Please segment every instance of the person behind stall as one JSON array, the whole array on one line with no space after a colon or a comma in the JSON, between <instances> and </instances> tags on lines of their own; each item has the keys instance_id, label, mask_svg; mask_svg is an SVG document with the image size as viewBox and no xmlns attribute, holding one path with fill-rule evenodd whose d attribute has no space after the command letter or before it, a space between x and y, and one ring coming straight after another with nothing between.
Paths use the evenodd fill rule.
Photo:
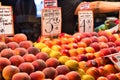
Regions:
<instances>
[{"instance_id":1,"label":"person behind stall","mask_svg":"<svg viewBox=\"0 0 120 80\"><path fill-rule=\"evenodd\" d=\"M58 7L61 7L62 11L62 33L74 34L74 33L78 31L78 27L77 29L78 26L76 24L78 20L78 11L82 10L81 9L81 5L83 5L88 4L89 8L89 9L93 11L94 15L101 13L103 13L116 12L120 10L120 2L115 2L101 1L97 1L85 2L81 0L57 0L58 4ZM15 8L14 12L15 14L14 13L15 17L17 15L17 16L21 15L24 11L28 13L31 13L30 16L33 12L34 14L36 10L33 10L35 11L32 10L36 8L30 8L32 7L31 3L28 2L31 1L32 1L34 5L34 1L32 0L15 0L17 4L17 5L12 8ZM29 26L32 27L32 28L25 28L28 29L32 29L35 25L36 27L34 29L36 30L32 30L32 34L36 35L34 34L39 33L39 35L37 35L38 38L40 36L40 31L37 30L41 27L38 25L36 25L40 23L36 22L37 23L33 24L34 26ZM14 27L18 28L18 30L20 30L19 28L19 27L23 26L21 27L26 27L32 23L26 22L28 23L18 23L20 24ZM17 14L16 13L16 12L18 8L16 8L19 4L20 9L19 7L20 11L19 9L19 15ZM9 2L11 2L12 5L12 1L14 0L9 0ZM24 4L24 5L21 3L22 1ZM31 36L32 38L36 36L34 36ZM29 33L26 35L30 35ZM3 2L5 1L3 0L2 0ZM7 3L8 0L6 0ZM18 24L17 21L16 24ZM27 30L28 32L30 31L28 30ZM19 31L19 33L20 32L22 31ZM37 39L36 37L35 39ZM24 10L21 10L22 9Z\"/></svg>"}]
</instances>

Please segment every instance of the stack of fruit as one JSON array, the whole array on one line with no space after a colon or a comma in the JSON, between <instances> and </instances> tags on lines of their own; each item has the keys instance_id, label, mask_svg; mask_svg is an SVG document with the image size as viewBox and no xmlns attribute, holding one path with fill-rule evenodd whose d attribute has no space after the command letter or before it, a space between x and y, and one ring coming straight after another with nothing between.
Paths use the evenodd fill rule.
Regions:
<instances>
[{"instance_id":1,"label":"stack of fruit","mask_svg":"<svg viewBox=\"0 0 120 80\"><path fill-rule=\"evenodd\" d=\"M23 33L16 34L12 37L5 37L5 42L0 42L0 80L120 80L120 71L116 65L114 65L108 58L104 57L111 54L118 53L120 50L120 34L118 33L112 33L108 31L99 31L101 32L96 33L98 32L85 33L87 32L81 33L75 33L74 35L70 35L65 33L61 33L57 38L40 37L38 42L33 42L27 39L26 35L22 34Z\"/></svg>"}]
</instances>

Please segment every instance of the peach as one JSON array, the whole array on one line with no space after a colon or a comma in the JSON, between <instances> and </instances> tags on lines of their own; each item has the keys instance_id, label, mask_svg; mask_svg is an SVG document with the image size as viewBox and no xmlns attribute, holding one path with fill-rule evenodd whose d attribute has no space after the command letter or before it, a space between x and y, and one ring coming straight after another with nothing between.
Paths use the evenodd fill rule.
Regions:
<instances>
[{"instance_id":1,"label":"peach","mask_svg":"<svg viewBox=\"0 0 120 80\"><path fill-rule=\"evenodd\" d=\"M63 49L60 51L62 56L70 56L69 51L68 49Z\"/></svg>"},{"instance_id":2,"label":"peach","mask_svg":"<svg viewBox=\"0 0 120 80\"><path fill-rule=\"evenodd\" d=\"M96 80L100 75L100 74L97 68L95 67L89 67L91 68L87 69L86 74L93 76Z\"/></svg>"},{"instance_id":3,"label":"peach","mask_svg":"<svg viewBox=\"0 0 120 80\"><path fill-rule=\"evenodd\" d=\"M86 52L85 48L81 47L80 47L76 49L77 53L80 54L85 54Z\"/></svg>"},{"instance_id":4,"label":"peach","mask_svg":"<svg viewBox=\"0 0 120 80\"><path fill-rule=\"evenodd\" d=\"M108 80L106 77L102 76L101 76L96 79L98 80Z\"/></svg>"},{"instance_id":5,"label":"peach","mask_svg":"<svg viewBox=\"0 0 120 80\"><path fill-rule=\"evenodd\" d=\"M45 74L45 78L47 78L54 79L58 74L58 73L56 69L52 67L47 67L45 68L41 71Z\"/></svg>"},{"instance_id":6,"label":"peach","mask_svg":"<svg viewBox=\"0 0 120 80\"><path fill-rule=\"evenodd\" d=\"M68 77L67 77L64 75L59 75L55 77L54 80L69 80Z\"/></svg>"},{"instance_id":7,"label":"peach","mask_svg":"<svg viewBox=\"0 0 120 80\"><path fill-rule=\"evenodd\" d=\"M53 45L51 40L47 40L43 42L47 45L47 46L51 48Z\"/></svg>"},{"instance_id":8,"label":"peach","mask_svg":"<svg viewBox=\"0 0 120 80\"><path fill-rule=\"evenodd\" d=\"M40 70L41 72L44 68L48 67L47 66L44 60L40 59L38 59L32 62L33 67L34 65L35 71Z\"/></svg>"},{"instance_id":9,"label":"peach","mask_svg":"<svg viewBox=\"0 0 120 80\"><path fill-rule=\"evenodd\" d=\"M8 48L7 44L4 42L0 42L0 52L4 49Z\"/></svg>"},{"instance_id":10,"label":"peach","mask_svg":"<svg viewBox=\"0 0 120 80\"><path fill-rule=\"evenodd\" d=\"M103 56L110 55L111 53L111 52L110 48L105 48L100 50L100 54Z\"/></svg>"},{"instance_id":11,"label":"peach","mask_svg":"<svg viewBox=\"0 0 120 80\"><path fill-rule=\"evenodd\" d=\"M71 43L68 43L68 45L70 48L71 49L76 48L74 49L78 48L78 47L77 43L73 43L75 42Z\"/></svg>"},{"instance_id":12,"label":"peach","mask_svg":"<svg viewBox=\"0 0 120 80\"><path fill-rule=\"evenodd\" d=\"M82 34L81 32L81 37L84 38L88 37L88 38L92 36L91 33L87 32L83 32Z\"/></svg>"},{"instance_id":13,"label":"peach","mask_svg":"<svg viewBox=\"0 0 120 80\"><path fill-rule=\"evenodd\" d=\"M94 56L97 58L102 57L101 53L102 52L98 51L94 53Z\"/></svg>"},{"instance_id":14,"label":"peach","mask_svg":"<svg viewBox=\"0 0 120 80\"><path fill-rule=\"evenodd\" d=\"M86 53L85 56L86 56L88 60L94 59L95 57L94 53Z\"/></svg>"},{"instance_id":15,"label":"peach","mask_svg":"<svg viewBox=\"0 0 120 80\"><path fill-rule=\"evenodd\" d=\"M12 64L11 63L9 60L9 59L2 57L0 57L0 71L1 73L5 66L6 67L8 65Z\"/></svg>"},{"instance_id":16,"label":"peach","mask_svg":"<svg viewBox=\"0 0 120 80\"><path fill-rule=\"evenodd\" d=\"M71 71L69 72L65 75L69 80L81 80L81 77L78 72L74 71Z\"/></svg>"},{"instance_id":17,"label":"peach","mask_svg":"<svg viewBox=\"0 0 120 80\"><path fill-rule=\"evenodd\" d=\"M104 36L100 36L96 39L98 39L98 42L106 42L104 43L108 42L108 38Z\"/></svg>"},{"instance_id":18,"label":"peach","mask_svg":"<svg viewBox=\"0 0 120 80\"><path fill-rule=\"evenodd\" d=\"M120 52L116 49L117 48L112 47L108 48L110 49L112 54Z\"/></svg>"},{"instance_id":19,"label":"peach","mask_svg":"<svg viewBox=\"0 0 120 80\"><path fill-rule=\"evenodd\" d=\"M79 64L79 68L83 69L85 72L89 67L87 65L86 61L81 61L77 64Z\"/></svg>"},{"instance_id":20,"label":"peach","mask_svg":"<svg viewBox=\"0 0 120 80\"><path fill-rule=\"evenodd\" d=\"M109 80L119 80L117 76L113 73L110 74L105 77Z\"/></svg>"},{"instance_id":21,"label":"peach","mask_svg":"<svg viewBox=\"0 0 120 80\"><path fill-rule=\"evenodd\" d=\"M39 59L41 59L45 61L49 58L51 57L46 53L44 52L40 52L36 54L36 58Z\"/></svg>"},{"instance_id":22,"label":"peach","mask_svg":"<svg viewBox=\"0 0 120 80\"><path fill-rule=\"evenodd\" d=\"M86 63L88 67L98 67L98 65L96 61L94 60L88 60Z\"/></svg>"},{"instance_id":23,"label":"peach","mask_svg":"<svg viewBox=\"0 0 120 80\"><path fill-rule=\"evenodd\" d=\"M81 39L81 33L77 32L73 34L73 37L79 42Z\"/></svg>"},{"instance_id":24,"label":"peach","mask_svg":"<svg viewBox=\"0 0 120 80\"><path fill-rule=\"evenodd\" d=\"M28 48L27 49L28 53L30 54L34 54L35 55L41 51L37 48L35 47L30 47Z\"/></svg>"},{"instance_id":25,"label":"peach","mask_svg":"<svg viewBox=\"0 0 120 80\"><path fill-rule=\"evenodd\" d=\"M67 39L69 38L63 37L61 39L60 37L61 44L66 44L70 43L70 40Z\"/></svg>"},{"instance_id":26,"label":"peach","mask_svg":"<svg viewBox=\"0 0 120 80\"><path fill-rule=\"evenodd\" d=\"M70 73L70 69L66 66L64 65L60 65L56 67L56 69L58 73L58 75L63 74L64 75L68 73L69 71Z\"/></svg>"},{"instance_id":27,"label":"peach","mask_svg":"<svg viewBox=\"0 0 120 80\"><path fill-rule=\"evenodd\" d=\"M19 73L14 74L12 78L12 80L31 80L31 78L27 73L23 72L19 72Z\"/></svg>"},{"instance_id":28,"label":"peach","mask_svg":"<svg viewBox=\"0 0 120 80\"><path fill-rule=\"evenodd\" d=\"M5 48L7 49L3 49L0 54L1 54L1 57L9 58L8 59L14 55L15 55L15 54L14 50L13 50L9 48Z\"/></svg>"},{"instance_id":29,"label":"peach","mask_svg":"<svg viewBox=\"0 0 120 80\"><path fill-rule=\"evenodd\" d=\"M30 74L31 80L41 80L45 79L45 76L43 72L41 71L36 71L34 72L33 72Z\"/></svg>"},{"instance_id":30,"label":"peach","mask_svg":"<svg viewBox=\"0 0 120 80\"><path fill-rule=\"evenodd\" d=\"M21 48L19 47L15 49L14 50L14 51L16 55L25 56L23 55L28 54L28 52L25 48Z\"/></svg>"},{"instance_id":31,"label":"peach","mask_svg":"<svg viewBox=\"0 0 120 80\"><path fill-rule=\"evenodd\" d=\"M16 42L10 42L5 45L9 46L7 47L10 48L13 50L19 47L19 44Z\"/></svg>"},{"instance_id":32,"label":"peach","mask_svg":"<svg viewBox=\"0 0 120 80\"><path fill-rule=\"evenodd\" d=\"M108 35L108 40L109 42L113 42L117 39L114 35L110 35L109 37Z\"/></svg>"},{"instance_id":33,"label":"peach","mask_svg":"<svg viewBox=\"0 0 120 80\"><path fill-rule=\"evenodd\" d=\"M61 40L56 38L57 39L52 39L52 45L61 45Z\"/></svg>"},{"instance_id":34,"label":"peach","mask_svg":"<svg viewBox=\"0 0 120 80\"><path fill-rule=\"evenodd\" d=\"M102 57L98 57L98 58L93 59L97 62L98 66L104 66L105 64L104 59Z\"/></svg>"},{"instance_id":35,"label":"peach","mask_svg":"<svg viewBox=\"0 0 120 80\"><path fill-rule=\"evenodd\" d=\"M107 42L109 48L110 47L116 47L116 44L113 42Z\"/></svg>"},{"instance_id":36,"label":"peach","mask_svg":"<svg viewBox=\"0 0 120 80\"><path fill-rule=\"evenodd\" d=\"M90 47L94 48L95 52L99 51L100 50L100 46L98 42L94 42L90 44Z\"/></svg>"},{"instance_id":37,"label":"peach","mask_svg":"<svg viewBox=\"0 0 120 80\"><path fill-rule=\"evenodd\" d=\"M23 57L24 61L27 62L32 62L36 60L37 59L35 55L33 54L25 54Z\"/></svg>"},{"instance_id":38,"label":"peach","mask_svg":"<svg viewBox=\"0 0 120 80\"><path fill-rule=\"evenodd\" d=\"M107 76L109 74L107 70L105 70L103 66L99 66L101 67L98 67L98 70L101 76Z\"/></svg>"},{"instance_id":39,"label":"peach","mask_svg":"<svg viewBox=\"0 0 120 80\"><path fill-rule=\"evenodd\" d=\"M94 42L98 42L98 38L97 40L98 36L93 36L91 37L90 38L94 44Z\"/></svg>"},{"instance_id":40,"label":"peach","mask_svg":"<svg viewBox=\"0 0 120 80\"><path fill-rule=\"evenodd\" d=\"M106 36L107 37L111 35L111 32L109 31L99 31L98 34L98 36Z\"/></svg>"},{"instance_id":41,"label":"peach","mask_svg":"<svg viewBox=\"0 0 120 80\"><path fill-rule=\"evenodd\" d=\"M118 39L113 42L117 45L115 46L120 46L120 39Z\"/></svg>"},{"instance_id":42,"label":"peach","mask_svg":"<svg viewBox=\"0 0 120 80\"><path fill-rule=\"evenodd\" d=\"M33 63L27 62L23 62L25 63L21 63L18 67L19 68L21 72L25 72L29 74L33 72L35 69L33 65L31 64Z\"/></svg>"},{"instance_id":43,"label":"peach","mask_svg":"<svg viewBox=\"0 0 120 80\"><path fill-rule=\"evenodd\" d=\"M25 34L21 33L18 33L13 36L13 41L18 43L22 41L27 41L27 36Z\"/></svg>"},{"instance_id":44,"label":"peach","mask_svg":"<svg viewBox=\"0 0 120 80\"><path fill-rule=\"evenodd\" d=\"M77 56L78 54L77 49L73 48L69 50L69 53L71 57L73 56Z\"/></svg>"},{"instance_id":45,"label":"peach","mask_svg":"<svg viewBox=\"0 0 120 80\"><path fill-rule=\"evenodd\" d=\"M68 39L70 42L71 43L77 43L78 40L73 37L68 37Z\"/></svg>"},{"instance_id":46,"label":"peach","mask_svg":"<svg viewBox=\"0 0 120 80\"><path fill-rule=\"evenodd\" d=\"M33 43L31 41L27 40L28 41L22 41L19 43L19 47L25 48L26 49L33 46Z\"/></svg>"},{"instance_id":47,"label":"peach","mask_svg":"<svg viewBox=\"0 0 120 80\"><path fill-rule=\"evenodd\" d=\"M109 47L107 43L103 42L99 42L100 48L100 49L107 48Z\"/></svg>"},{"instance_id":48,"label":"peach","mask_svg":"<svg viewBox=\"0 0 120 80\"><path fill-rule=\"evenodd\" d=\"M80 54L77 56L77 60L80 61L87 61L88 59L86 55L84 54Z\"/></svg>"},{"instance_id":49,"label":"peach","mask_svg":"<svg viewBox=\"0 0 120 80\"><path fill-rule=\"evenodd\" d=\"M83 48L87 47L87 44L84 42L80 42L82 41L78 42L77 41L78 47L83 47Z\"/></svg>"},{"instance_id":50,"label":"peach","mask_svg":"<svg viewBox=\"0 0 120 80\"><path fill-rule=\"evenodd\" d=\"M84 37L86 38L81 39L81 42L85 42L87 45L88 47L92 42L92 40L88 37Z\"/></svg>"},{"instance_id":51,"label":"peach","mask_svg":"<svg viewBox=\"0 0 120 80\"><path fill-rule=\"evenodd\" d=\"M19 66L20 64L24 62L24 58L22 56L18 55L15 55L9 58L9 59L12 65Z\"/></svg>"},{"instance_id":52,"label":"peach","mask_svg":"<svg viewBox=\"0 0 120 80\"><path fill-rule=\"evenodd\" d=\"M5 67L2 72L2 75L5 80L11 80L14 74L19 73L20 72L19 68L13 65L9 65Z\"/></svg>"},{"instance_id":53,"label":"peach","mask_svg":"<svg viewBox=\"0 0 120 80\"><path fill-rule=\"evenodd\" d=\"M52 67L56 68L59 64L59 60L55 58L50 58L46 60L46 63L47 67Z\"/></svg>"},{"instance_id":54,"label":"peach","mask_svg":"<svg viewBox=\"0 0 120 80\"><path fill-rule=\"evenodd\" d=\"M94 53L95 51L95 49L94 48L89 46L90 47L86 47L85 49L87 54L88 53Z\"/></svg>"},{"instance_id":55,"label":"peach","mask_svg":"<svg viewBox=\"0 0 120 80\"><path fill-rule=\"evenodd\" d=\"M66 49L69 50L71 48L66 44L62 44L61 47L62 49Z\"/></svg>"},{"instance_id":56,"label":"peach","mask_svg":"<svg viewBox=\"0 0 120 80\"><path fill-rule=\"evenodd\" d=\"M119 80L120 80L120 72L119 72L115 74Z\"/></svg>"},{"instance_id":57,"label":"peach","mask_svg":"<svg viewBox=\"0 0 120 80\"><path fill-rule=\"evenodd\" d=\"M109 74L113 73L117 73L118 72L114 65L112 64L106 64L105 66L104 64L104 69L108 71Z\"/></svg>"},{"instance_id":58,"label":"peach","mask_svg":"<svg viewBox=\"0 0 120 80\"><path fill-rule=\"evenodd\" d=\"M5 36L5 43L13 42L13 36L9 37L11 36Z\"/></svg>"}]
</instances>

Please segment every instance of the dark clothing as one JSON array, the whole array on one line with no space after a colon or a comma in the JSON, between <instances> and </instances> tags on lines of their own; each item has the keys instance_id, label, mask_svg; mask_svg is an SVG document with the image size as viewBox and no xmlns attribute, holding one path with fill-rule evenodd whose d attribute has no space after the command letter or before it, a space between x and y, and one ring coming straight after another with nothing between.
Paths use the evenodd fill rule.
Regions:
<instances>
[{"instance_id":1,"label":"dark clothing","mask_svg":"<svg viewBox=\"0 0 120 80\"><path fill-rule=\"evenodd\" d=\"M37 22L34 22L34 19L32 19L31 18L32 15L32 18L34 18L35 15L36 17L36 7L34 3L34 0L8 0L9 2L10 3L6 2L7 6L9 4L13 6L13 11L15 12L13 12L15 16L15 32L17 33L21 33L19 32L25 33L28 37L28 39L32 39L30 40L35 41L40 35L41 32L40 27L41 26L40 23L41 22L40 19L35 18L39 21L38 22L35 20ZM80 3L81 2L83 1L80 0L58 0L58 6L61 7L62 11L62 32L70 34L72 34L76 31L75 30L79 29L77 27L77 23L78 19L77 14L75 17L74 13L76 8ZM25 18L29 18L30 15L30 21ZM13 3L15 4L12 4L12 1L17 1ZM33 21L32 23L31 20ZM4 0L2 1L4 2ZM4 4L6 3L2 3Z\"/></svg>"},{"instance_id":2,"label":"dark clothing","mask_svg":"<svg viewBox=\"0 0 120 80\"><path fill-rule=\"evenodd\" d=\"M69 34L73 34L74 33L77 26L76 23L78 20L77 16L74 15L75 10L78 5L80 4L81 0L58 0L58 6L62 7L62 32L68 33Z\"/></svg>"}]
</instances>

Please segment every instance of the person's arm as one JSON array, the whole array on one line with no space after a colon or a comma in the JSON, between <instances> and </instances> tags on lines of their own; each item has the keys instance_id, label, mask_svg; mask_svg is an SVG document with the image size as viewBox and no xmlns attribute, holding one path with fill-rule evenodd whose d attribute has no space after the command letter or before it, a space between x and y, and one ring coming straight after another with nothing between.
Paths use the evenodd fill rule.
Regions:
<instances>
[{"instance_id":1,"label":"person's arm","mask_svg":"<svg viewBox=\"0 0 120 80\"><path fill-rule=\"evenodd\" d=\"M105 13L119 11L120 9L120 2L114 2L100 1L92 1L94 2L89 2L90 9L93 10L94 13ZM77 15L79 10L80 10L80 5L88 2L83 2L81 3L80 3L76 9L75 14L76 15Z\"/></svg>"}]
</instances>

